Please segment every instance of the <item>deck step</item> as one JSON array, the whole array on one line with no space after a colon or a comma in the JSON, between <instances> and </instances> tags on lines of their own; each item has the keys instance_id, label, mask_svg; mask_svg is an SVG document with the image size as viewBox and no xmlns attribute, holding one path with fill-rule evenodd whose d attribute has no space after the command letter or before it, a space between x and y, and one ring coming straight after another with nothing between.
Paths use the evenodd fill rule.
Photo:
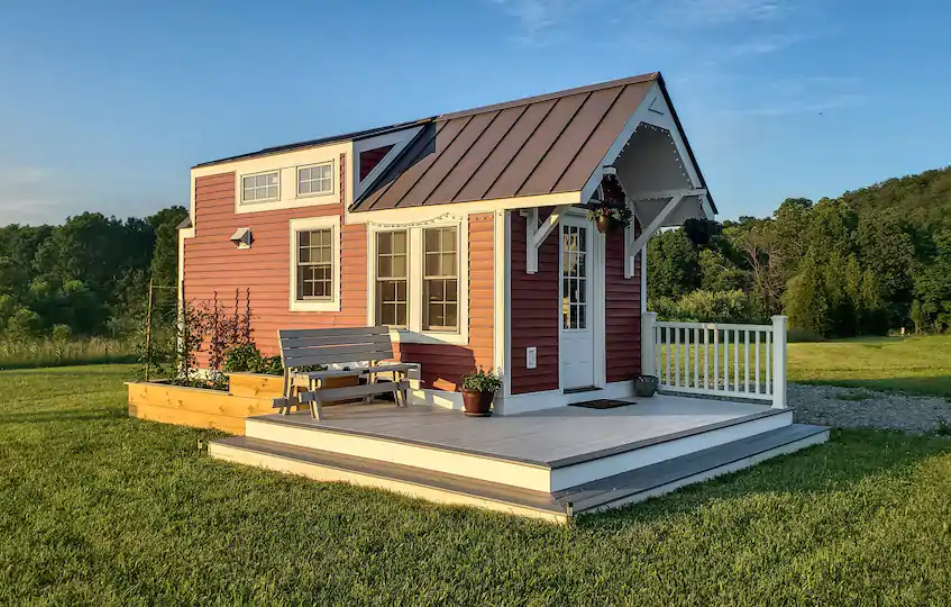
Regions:
<instances>
[{"instance_id":1,"label":"deck step","mask_svg":"<svg viewBox=\"0 0 951 607\"><path fill-rule=\"evenodd\" d=\"M556 501L551 494L398 464L243 436L236 436L212 441L209 446L209 454L216 458L304 476L321 481L340 481L390 490L446 504L470 505L564 523L569 518L564 504Z\"/></svg>"},{"instance_id":2,"label":"deck step","mask_svg":"<svg viewBox=\"0 0 951 607\"><path fill-rule=\"evenodd\" d=\"M573 515L594 512L644 500L673 491L681 487L746 468L766 459L827 441L829 436L829 428L800 424L785 427L556 492L552 494L403 465L242 436L231 437L210 442L209 452L214 458L295 474L322 481L339 481L389 490L445 504L467 505L558 522L567 522Z\"/></svg>"},{"instance_id":3,"label":"deck step","mask_svg":"<svg viewBox=\"0 0 951 607\"><path fill-rule=\"evenodd\" d=\"M827 441L829 437L829 428L802 424L794 424L788 426L693 453L554 493L553 497L575 514L597 511L643 500L672 491L689 484L706 480L751 466L763 460Z\"/></svg>"}]
</instances>

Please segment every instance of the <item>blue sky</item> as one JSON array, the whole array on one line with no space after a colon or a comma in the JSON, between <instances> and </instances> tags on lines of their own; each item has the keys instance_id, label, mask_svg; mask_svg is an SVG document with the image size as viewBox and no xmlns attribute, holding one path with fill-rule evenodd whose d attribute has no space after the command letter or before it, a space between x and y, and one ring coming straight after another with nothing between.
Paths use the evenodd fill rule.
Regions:
<instances>
[{"instance_id":1,"label":"blue sky","mask_svg":"<svg viewBox=\"0 0 951 607\"><path fill-rule=\"evenodd\" d=\"M804 196L816 199L892 177L951 163L951 35L951 7L943 0L509 0L298 2L204 2L0 1L0 224L54 222L88 209L123 216L147 214L170 204L188 204L188 168L195 163L275 145L410 119L657 70L664 72L674 101L724 218L768 213L786 196Z\"/></svg>"}]
</instances>

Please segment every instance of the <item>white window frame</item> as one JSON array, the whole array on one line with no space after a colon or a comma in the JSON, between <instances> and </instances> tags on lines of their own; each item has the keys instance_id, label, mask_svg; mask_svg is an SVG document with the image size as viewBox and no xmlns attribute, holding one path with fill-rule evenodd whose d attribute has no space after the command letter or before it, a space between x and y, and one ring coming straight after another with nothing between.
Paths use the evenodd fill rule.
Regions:
<instances>
[{"instance_id":1,"label":"white window frame","mask_svg":"<svg viewBox=\"0 0 951 607\"><path fill-rule=\"evenodd\" d=\"M301 165L294 167L295 195L296 198L309 198L329 196L335 195L337 190L336 186L335 167L335 163L333 159L328 161ZM300 173L302 170L329 165L330 169L330 189L326 191L307 193L300 193Z\"/></svg>"},{"instance_id":2,"label":"white window frame","mask_svg":"<svg viewBox=\"0 0 951 607\"><path fill-rule=\"evenodd\" d=\"M290 239L289 304L290 311L317 312L340 312L341 272L341 232L339 215L325 216L290 220ZM297 233L304 231L331 229L333 250L332 254L333 266L332 272L333 282L332 290L330 299L323 299L297 300L298 242Z\"/></svg>"},{"instance_id":3,"label":"white window frame","mask_svg":"<svg viewBox=\"0 0 951 607\"><path fill-rule=\"evenodd\" d=\"M261 171L256 173L242 174L239 181L239 193L238 195L241 205L248 206L255 206L261 204L269 203L281 200L281 169L275 169L273 170ZM275 174L277 178L277 195L273 197L258 199L250 201L244 199L245 192L244 180L248 178L261 176Z\"/></svg>"},{"instance_id":4,"label":"white window frame","mask_svg":"<svg viewBox=\"0 0 951 607\"><path fill-rule=\"evenodd\" d=\"M405 343L419 343L467 345L469 341L469 264L468 241L468 216L444 216L419 224L368 224L367 237L367 321L370 326L377 326L376 315L376 233L403 230L408 230L408 277L407 328L392 328L390 332L394 341ZM423 331L423 229L455 226L457 230L458 281L458 331Z\"/></svg>"}]
</instances>

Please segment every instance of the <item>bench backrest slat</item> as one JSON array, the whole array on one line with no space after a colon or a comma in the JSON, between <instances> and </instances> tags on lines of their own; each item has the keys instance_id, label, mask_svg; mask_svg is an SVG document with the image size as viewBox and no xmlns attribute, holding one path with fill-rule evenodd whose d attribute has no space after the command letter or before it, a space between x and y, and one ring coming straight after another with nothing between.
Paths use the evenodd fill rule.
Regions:
<instances>
[{"instance_id":1,"label":"bench backrest slat","mask_svg":"<svg viewBox=\"0 0 951 607\"><path fill-rule=\"evenodd\" d=\"M285 367L291 369L305 366L356 363L385 360L393 358L393 347L387 327L362 327L362 328L291 330L279 330L282 360Z\"/></svg>"},{"instance_id":2,"label":"bench backrest slat","mask_svg":"<svg viewBox=\"0 0 951 607\"><path fill-rule=\"evenodd\" d=\"M389 331L387 327L383 326L376 326L372 327L338 328L291 330L278 330L279 338L284 339L286 338L291 339L308 337L320 335L323 336L346 336L389 335Z\"/></svg>"}]
</instances>

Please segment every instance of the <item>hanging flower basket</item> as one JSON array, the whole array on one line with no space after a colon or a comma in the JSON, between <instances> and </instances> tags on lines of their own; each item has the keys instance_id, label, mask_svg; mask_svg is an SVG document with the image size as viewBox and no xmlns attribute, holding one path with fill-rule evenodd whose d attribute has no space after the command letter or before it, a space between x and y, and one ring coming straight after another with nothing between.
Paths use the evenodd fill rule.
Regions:
<instances>
[{"instance_id":1,"label":"hanging flower basket","mask_svg":"<svg viewBox=\"0 0 951 607\"><path fill-rule=\"evenodd\" d=\"M594 222L599 232L603 234L609 234L620 228L625 228L631 224L632 218L632 211L626 206L617 206L599 205L588 210L588 219Z\"/></svg>"}]
</instances>

